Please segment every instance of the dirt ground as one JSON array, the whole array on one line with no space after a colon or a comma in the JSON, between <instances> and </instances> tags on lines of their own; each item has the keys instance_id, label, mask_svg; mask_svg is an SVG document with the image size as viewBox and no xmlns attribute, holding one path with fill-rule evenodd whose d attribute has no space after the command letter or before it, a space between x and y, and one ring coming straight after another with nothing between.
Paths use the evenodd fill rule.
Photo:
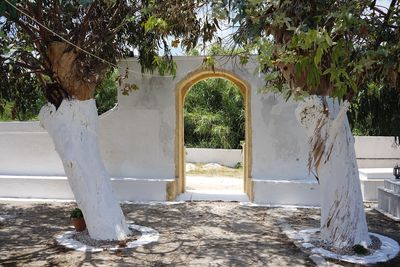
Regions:
<instances>
[{"instance_id":1,"label":"dirt ground","mask_svg":"<svg viewBox=\"0 0 400 267\"><path fill-rule=\"evenodd\" d=\"M154 228L161 234L158 242L134 249L114 252L88 253L76 252L57 246L54 242L54 236L71 229L68 218L70 210L75 207L75 203L51 203L9 202L1 201L0 206L0 215L7 218L5 223L0 226L0 266L7 266L315 266L306 253L297 248L281 231L278 222L283 219L296 228L318 226L319 209L290 209L244 206L236 202L188 202L170 205L154 204L124 204L123 209L127 219L133 221L137 224ZM370 231L384 234L400 242L400 224L388 219L374 210L367 210ZM400 260L398 256L388 263L376 266L400 266ZM335 262L346 267L354 265Z\"/></svg>"}]
</instances>

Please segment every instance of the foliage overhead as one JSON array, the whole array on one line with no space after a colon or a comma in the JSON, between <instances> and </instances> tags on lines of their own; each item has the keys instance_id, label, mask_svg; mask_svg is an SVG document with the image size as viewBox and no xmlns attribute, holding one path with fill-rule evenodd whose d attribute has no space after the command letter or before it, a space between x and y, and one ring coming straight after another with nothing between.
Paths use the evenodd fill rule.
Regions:
<instances>
[{"instance_id":1,"label":"foliage overhead","mask_svg":"<svg viewBox=\"0 0 400 267\"><path fill-rule=\"evenodd\" d=\"M265 73L266 89L270 91L281 91L289 97L293 94L298 97L310 94L327 95L351 100L355 93L361 88L366 88L368 83L373 82L385 84L389 87L400 87L400 15L399 0L390 1L389 7L382 7L377 0L338 1L322 0L311 1L299 0L292 1L286 0L253 1L232 0L230 1L216 1L213 8L225 10L226 17L237 30L233 35L234 44L243 47L247 52L247 57L252 53L256 52L262 69ZM246 55L241 55L245 59Z\"/></svg>"},{"instance_id":2,"label":"foliage overhead","mask_svg":"<svg viewBox=\"0 0 400 267\"><path fill-rule=\"evenodd\" d=\"M21 76L12 80L8 79L6 75L0 75L0 83L2 87L0 91L0 116L1 120L29 120L35 118L39 112L40 109L46 102L40 85L34 77L28 76ZM7 73L8 69L1 68L1 73ZM11 69L10 71L15 71L15 69Z\"/></svg>"},{"instance_id":3,"label":"foliage overhead","mask_svg":"<svg viewBox=\"0 0 400 267\"><path fill-rule=\"evenodd\" d=\"M5 82L10 83L22 76L36 77L45 89L46 98L58 107L63 98L73 97L82 100L93 98L95 89L101 82L111 67L122 57L136 55L143 69L152 71L158 68L161 74L173 73L175 66L172 61L170 47L181 43L184 48L191 49L196 45L200 37L205 41L212 37L216 27L214 23L200 18L197 14L207 1L188 1L168 0L164 1L142 0L115 1L111 0L75 0L27 1L5 0L0 3L0 67L8 72ZM163 55L159 56L159 50L163 50ZM175 38L171 43L171 37Z\"/></svg>"},{"instance_id":4,"label":"foliage overhead","mask_svg":"<svg viewBox=\"0 0 400 267\"><path fill-rule=\"evenodd\" d=\"M243 98L238 88L233 84L225 79L217 78L210 78L194 84L186 96L184 107L185 146L190 147L237 149L241 149L241 143L245 137L245 115Z\"/></svg>"}]
</instances>

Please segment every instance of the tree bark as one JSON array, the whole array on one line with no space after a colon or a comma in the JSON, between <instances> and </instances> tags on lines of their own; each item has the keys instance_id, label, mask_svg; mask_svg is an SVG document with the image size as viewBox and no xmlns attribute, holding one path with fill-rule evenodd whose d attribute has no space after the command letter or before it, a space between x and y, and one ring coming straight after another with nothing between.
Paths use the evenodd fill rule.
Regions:
<instances>
[{"instance_id":1,"label":"tree bark","mask_svg":"<svg viewBox=\"0 0 400 267\"><path fill-rule=\"evenodd\" d=\"M304 127L310 140L310 151L309 168L315 170L320 183L321 199L321 231L322 239L333 247L341 248L346 247L351 247L356 244L367 246L371 243L368 232L360 186L359 175L354 146L354 138L351 133L346 114L348 103L346 102L340 105L339 101L326 97L320 96L311 96L303 102L301 102L296 110L296 116L301 125Z\"/></svg>"},{"instance_id":2,"label":"tree bark","mask_svg":"<svg viewBox=\"0 0 400 267\"><path fill-rule=\"evenodd\" d=\"M110 180L101 158L97 140L97 110L94 99L82 101L78 100L68 100L64 99L57 111L54 105L48 104L41 109L39 116L42 125L46 128L53 140L56 149L63 163L68 180L78 206L82 210L86 222L89 234L93 239L102 240L124 240L129 233L122 211L113 193Z\"/></svg>"}]
</instances>

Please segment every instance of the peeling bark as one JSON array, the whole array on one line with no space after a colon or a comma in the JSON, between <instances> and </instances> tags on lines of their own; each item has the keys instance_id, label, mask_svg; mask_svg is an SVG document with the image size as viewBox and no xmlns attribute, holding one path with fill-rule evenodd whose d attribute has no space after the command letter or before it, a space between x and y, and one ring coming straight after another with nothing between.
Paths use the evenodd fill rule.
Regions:
<instances>
[{"instance_id":1,"label":"peeling bark","mask_svg":"<svg viewBox=\"0 0 400 267\"><path fill-rule=\"evenodd\" d=\"M121 240L125 239L129 232L121 209L113 193L110 180L101 158L97 140L97 111L94 99L85 101L73 100L66 100L64 99L57 111L54 105L48 104L41 109L39 116L42 125L46 128L53 140L56 149L63 163L68 180L78 206L83 212L89 233L92 238L100 240Z\"/></svg>"},{"instance_id":2,"label":"peeling bark","mask_svg":"<svg viewBox=\"0 0 400 267\"><path fill-rule=\"evenodd\" d=\"M364 211L357 164L354 146L354 138L351 133L346 114L348 107L347 101L341 105L337 101L327 97L317 96L312 96L301 102L296 110L296 116L301 125L304 127L310 140L310 155L309 166L310 170L314 168L320 181L321 197L321 234L324 241L337 248L350 247L356 244L369 245L371 241L368 234L368 230Z\"/></svg>"}]
</instances>

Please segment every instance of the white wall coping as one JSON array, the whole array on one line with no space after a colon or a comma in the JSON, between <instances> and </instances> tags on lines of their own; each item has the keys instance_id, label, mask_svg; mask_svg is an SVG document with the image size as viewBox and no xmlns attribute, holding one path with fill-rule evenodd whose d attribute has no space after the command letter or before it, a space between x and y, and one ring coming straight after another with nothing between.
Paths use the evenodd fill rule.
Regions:
<instances>
[{"instance_id":1,"label":"white wall coping","mask_svg":"<svg viewBox=\"0 0 400 267\"><path fill-rule=\"evenodd\" d=\"M225 149L203 148L185 148L186 155L185 158L186 162L191 163L217 163L225 166L234 167L238 163L243 163L244 151L240 149Z\"/></svg>"},{"instance_id":2,"label":"white wall coping","mask_svg":"<svg viewBox=\"0 0 400 267\"><path fill-rule=\"evenodd\" d=\"M42 176L16 175L0 175L0 179L28 179L36 180L34 179L41 180L67 180L69 179L65 176ZM110 180L115 181L136 181L157 182L171 182L175 180L176 179L170 178L172 179L149 179L129 177L110 177Z\"/></svg>"},{"instance_id":3,"label":"white wall coping","mask_svg":"<svg viewBox=\"0 0 400 267\"><path fill-rule=\"evenodd\" d=\"M294 184L292 183L307 184L318 184L318 182L314 179L315 180L310 179L306 179L288 180L281 180L263 179L253 179L254 182L261 183L280 184L285 183L289 183Z\"/></svg>"},{"instance_id":4,"label":"white wall coping","mask_svg":"<svg viewBox=\"0 0 400 267\"><path fill-rule=\"evenodd\" d=\"M393 168L360 168L359 171L360 176L360 180L379 179L383 179L392 178L393 176Z\"/></svg>"}]
</instances>

